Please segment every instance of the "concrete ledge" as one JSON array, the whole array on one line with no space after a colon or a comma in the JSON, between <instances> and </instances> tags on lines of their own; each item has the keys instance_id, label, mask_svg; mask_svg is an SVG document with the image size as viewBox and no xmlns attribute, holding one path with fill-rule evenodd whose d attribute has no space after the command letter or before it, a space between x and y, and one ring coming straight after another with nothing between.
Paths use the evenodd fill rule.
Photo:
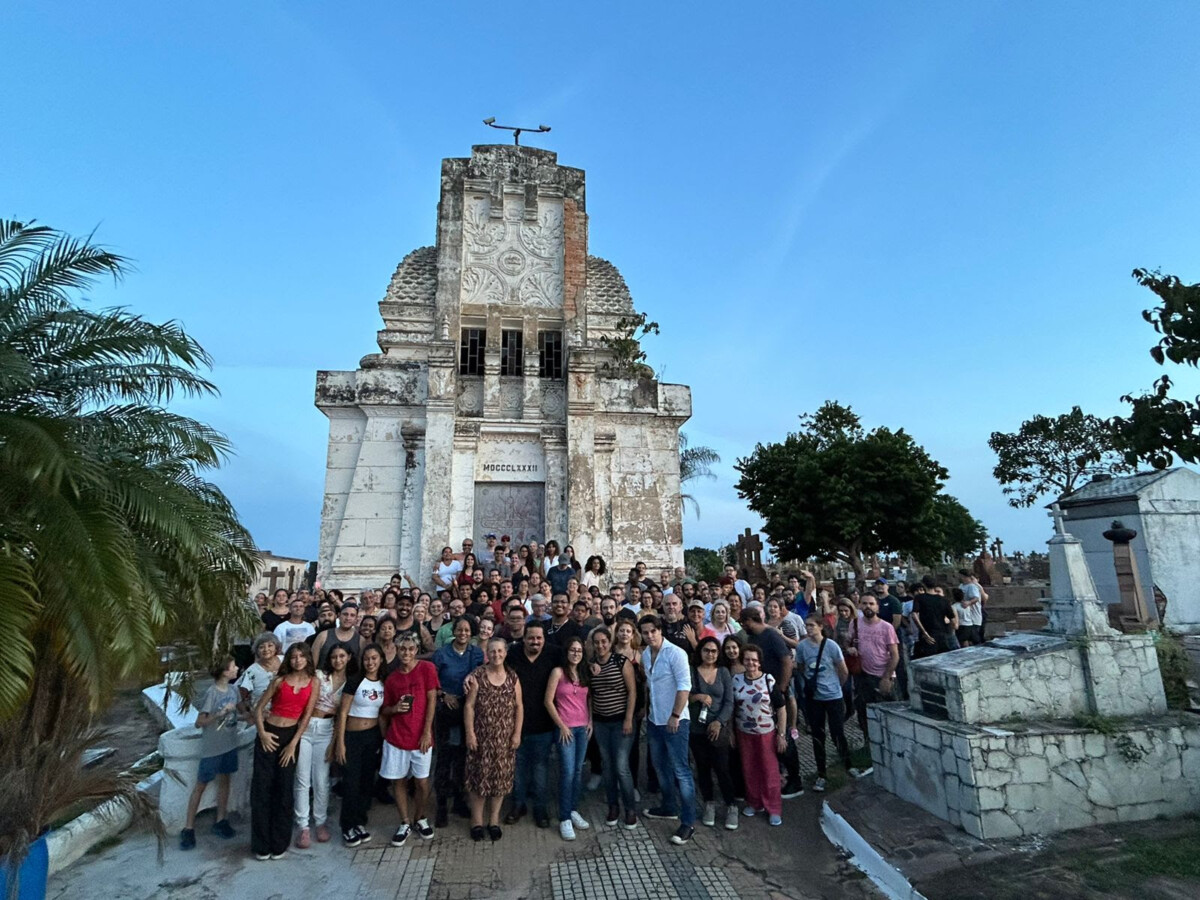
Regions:
<instances>
[{"instance_id":1,"label":"concrete ledge","mask_svg":"<svg viewBox=\"0 0 1200 900\"><path fill-rule=\"evenodd\" d=\"M925 900L924 896L913 887L903 873L889 863L839 814L832 810L828 802L823 802L821 816L822 831L830 842L845 851L849 856L851 863L864 872L871 882L890 900Z\"/></svg>"},{"instance_id":2,"label":"concrete ledge","mask_svg":"<svg viewBox=\"0 0 1200 900\"><path fill-rule=\"evenodd\" d=\"M53 875L75 862L100 842L114 837L130 826L132 815L128 804L114 798L79 816L62 827L49 832L46 840L49 859L49 875ZM137 784L138 791L153 796L157 795L164 772L159 770ZM147 764L158 751L135 763L134 768Z\"/></svg>"}]
</instances>

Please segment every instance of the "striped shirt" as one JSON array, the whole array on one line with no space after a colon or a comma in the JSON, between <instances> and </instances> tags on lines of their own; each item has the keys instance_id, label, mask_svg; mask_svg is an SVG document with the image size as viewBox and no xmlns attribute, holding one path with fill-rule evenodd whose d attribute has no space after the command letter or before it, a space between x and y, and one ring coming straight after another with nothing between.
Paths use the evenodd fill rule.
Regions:
<instances>
[{"instance_id":1,"label":"striped shirt","mask_svg":"<svg viewBox=\"0 0 1200 900\"><path fill-rule=\"evenodd\" d=\"M593 675L591 681L591 689L593 713L595 721L614 721L624 718L627 702L627 691L623 676L623 669L626 659L623 655L613 652L597 674Z\"/></svg>"}]
</instances>

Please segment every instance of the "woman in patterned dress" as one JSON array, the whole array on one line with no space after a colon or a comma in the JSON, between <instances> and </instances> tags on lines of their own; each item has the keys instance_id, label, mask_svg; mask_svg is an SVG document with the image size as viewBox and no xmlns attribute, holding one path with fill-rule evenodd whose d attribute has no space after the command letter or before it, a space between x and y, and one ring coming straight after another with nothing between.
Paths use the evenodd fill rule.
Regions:
<instances>
[{"instance_id":1,"label":"woman in patterned dress","mask_svg":"<svg viewBox=\"0 0 1200 900\"><path fill-rule=\"evenodd\" d=\"M471 812L471 838L476 841L483 840L485 807L488 821L486 832L493 842L503 836L499 823L501 803L513 786L516 752L520 744L523 713L521 688L515 672L506 666L507 642L497 635L488 641L486 652L486 664L476 669L464 683L467 691L464 713L464 730L468 749L465 780Z\"/></svg>"},{"instance_id":2,"label":"woman in patterned dress","mask_svg":"<svg viewBox=\"0 0 1200 900\"><path fill-rule=\"evenodd\" d=\"M786 703L782 694L783 686L776 685L774 678L762 671L761 652L757 646L750 644L743 648L741 659L746 671L733 677L732 684L735 703L735 719L745 785L746 806L743 811L744 816L752 817L765 810L772 826L780 826L782 808L781 785L777 756L786 747L785 728Z\"/></svg>"}]
</instances>

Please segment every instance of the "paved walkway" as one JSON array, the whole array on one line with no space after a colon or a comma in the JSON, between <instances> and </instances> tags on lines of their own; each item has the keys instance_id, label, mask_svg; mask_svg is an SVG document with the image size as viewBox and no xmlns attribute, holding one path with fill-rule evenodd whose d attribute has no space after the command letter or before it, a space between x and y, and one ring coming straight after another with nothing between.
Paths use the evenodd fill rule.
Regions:
<instances>
[{"instance_id":1,"label":"paved walkway","mask_svg":"<svg viewBox=\"0 0 1200 900\"><path fill-rule=\"evenodd\" d=\"M556 827L537 829L528 818L506 829L500 842L471 842L466 821L455 817L428 842L413 834L404 848L390 848L389 840L398 820L394 809L377 806L371 811L372 842L352 851L337 840L290 852L284 860L259 863L248 853L245 822L238 837L227 842L207 834L211 813L198 821L198 848L184 854L171 836L162 868L156 863L153 837L146 833L130 832L117 844L93 854L51 879L47 898L65 900L94 896L112 900L213 900L323 896L425 900L475 900L479 898L552 898L556 900L732 900L739 897L863 899L876 896L861 874L838 855L821 834L818 820L822 795L809 793L784 803L784 826L771 829L763 818L743 819L737 832L699 827L693 842L681 848L668 841L677 823L649 820L633 831L603 826L604 805L598 791L586 794L583 812L595 825L572 843L562 841ZM809 741L802 736L802 765L810 775L814 772Z\"/></svg>"}]
</instances>

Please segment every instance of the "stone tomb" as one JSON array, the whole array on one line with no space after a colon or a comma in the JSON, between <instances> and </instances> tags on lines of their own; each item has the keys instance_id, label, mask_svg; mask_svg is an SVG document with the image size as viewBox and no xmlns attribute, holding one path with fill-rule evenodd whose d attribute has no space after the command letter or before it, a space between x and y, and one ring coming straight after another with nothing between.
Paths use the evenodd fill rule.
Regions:
<instances>
[{"instance_id":1,"label":"stone tomb","mask_svg":"<svg viewBox=\"0 0 1200 900\"><path fill-rule=\"evenodd\" d=\"M1121 635L1109 628L1077 539L1060 531L1050 542L1053 599L1047 601L1050 624L1043 633L1007 635L985 646L966 648L911 664L911 702L882 704L869 708L869 740L878 784L981 839L996 839L1193 812L1200 808L1200 719L1168 712L1152 634Z\"/></svg>"},{"instance_id":2,"label":"stone tomb","mask_svg":"<svg viewBox=\"0 0 1200 900\"><path fill-rule=\"evenodd\" d=\"M623 573L639 560L653 568L683 565L678 432L692 411L688 387L657 382L643 369L616 358L605 340L622 334L621 321L635 315L632 297L620 272L609 261L589 255L584 171L559 165L555 153L528 147L474 146L470 158L443 159L435 245L416 249L401 261L379 306L383 327L376 336L379 352L364 357L355 371L319 371L315 403L329 419L330 429L317 572L326 587L378 585L400 569L427 586L440 549L472 535L480 548L484 533L509 534L518 544L537 539L572 543L581 560L594 553L604 556L611 571Z\"/></svg>"}]
</instances>

